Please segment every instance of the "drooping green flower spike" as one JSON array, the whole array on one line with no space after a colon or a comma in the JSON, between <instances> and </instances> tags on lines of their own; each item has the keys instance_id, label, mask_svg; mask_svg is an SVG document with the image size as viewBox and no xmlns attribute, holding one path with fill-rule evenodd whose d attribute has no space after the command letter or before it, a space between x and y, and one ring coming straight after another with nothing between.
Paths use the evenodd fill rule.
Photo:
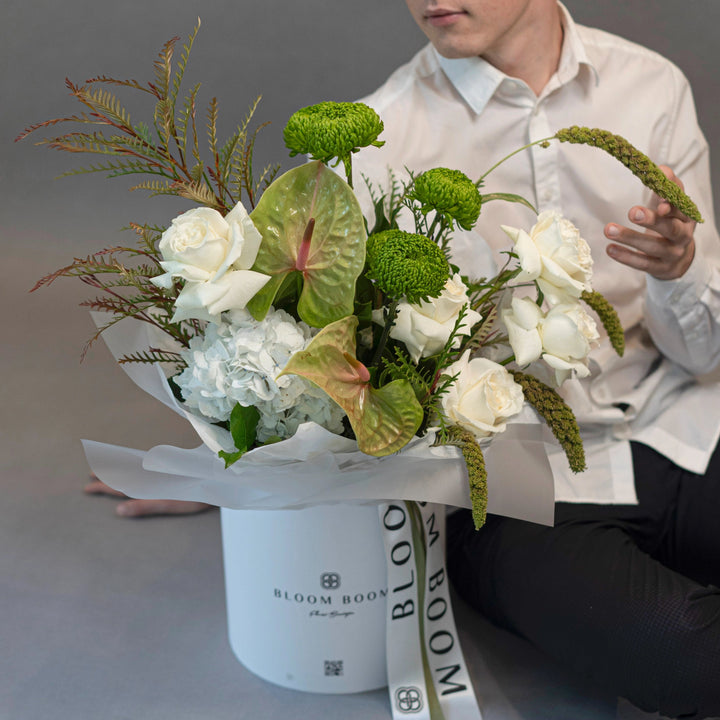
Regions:
<instances>
[{"instance_id":1,"label":"drooping green flower spike","mask_svg":"<svg viewBox=\"0 0 720 720\"><path fill-rule=\"evenodd\" d=\"M290 152L291 157L300 154L305 154L326 164L335 157L344 163L348 184L352 185L351 154L371 145L379 147L385 143L377 139L385 126L375 111L363 103L339 102L328 101L300 109L291 116L283 132L284 141Z\"/></svg>"},{"instance_id":2,"label":"drooping green flower spike","mask_svg":"<svg viewBox=\"0 0 720 720\"><path fill-rule=\"evenodd\" d=\"M602 129L573 126L558 131L555 136L559 141L593 146L604 150L625 165L645 186L654 191L657 195L677 208L688 217L700 223L704 221L696 205L680 187L667 178L656 164L624 138Z\"/></svg>"},{"instance_id":3,"label":"drooping green flower spike","mask_svg":"<svg viewBox=\"0 0 720 720\"><path fill-rule=\"evenodd\" d=\"M439 167L427 171L416 177L408 197L418 201L421 205L421 211L426 214L433 210L448 221L451 227L454 220L462 229L469 230L476 224L481 208L482 198L476 185L462 171Z\"/></svg>"},{"instance_id":4,"label":"drooping green flower spike","mask_svg":"<svg viewBox=\"0 0 720 720\"><path fill-rule=\"evenodd\" d=\"M396 229L390 229L371 235L367 242L367 277L375 281L382 292L389 297L395 300L405 297L409 303L414 304L431 297L439 297L450 275L449 263L444 253L438 245L425 236Z\"/></svg>"},{"instance_id":5,"label":"drooping green flower spike","mask_svg":"<svg viewBox=\"0 0 720 720\"><path fill-rule=\"evenodd\" d=\"M460 448L467 467L472 508L472 515L475 528L477 531L485 524L487 512L488 493L487 484L487 472L482 451L473 434L467 430L455 425L447 428L448 444L454 445Z\"/></svg>"},{"instance_id":6,"label":"drooping green flower spike","mask_svg":"<svg viewBox=\"0 0 720 720\"><path fill-rule=\"evenodd\" d=\"M618 355L622 357L624 353L625 343L624 331L618 315L614 308L606 298L600 293L596 291L583 291L580 298L590 307L595 311L602 323L608 335L611 345Z\"/></svg>"},{"instance_id":7,"label":"drooping green flower spike","mask_svg":"<svg viewBox=\"0 0 720 720\"><path fill-rule=\"evenodd\" d=\"M564 451L571 470L576 473L584 471L587 467L582 440L575 415L559 394L555 390L531 375L511 370L512 375L517 383L521 385L525 399L534 408L547 424Z\"/></svg>"}]
</instances>

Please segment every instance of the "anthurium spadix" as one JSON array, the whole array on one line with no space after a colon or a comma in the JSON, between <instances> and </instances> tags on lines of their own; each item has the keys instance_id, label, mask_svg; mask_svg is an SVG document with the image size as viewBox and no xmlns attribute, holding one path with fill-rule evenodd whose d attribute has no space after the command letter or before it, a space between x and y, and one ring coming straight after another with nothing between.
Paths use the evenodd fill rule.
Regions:
<instances>
[{"instance_id":1,"label":"anthurium spadix","mask_svg":"<svg viewBox=\"0 0 720 720\"><path fill-rule=\"evenodd\" d=\"M367 454L378 456L388 455L399 450L413 438L423 420L423 411L409 382L405 380L396 380L380 388L371 386L369 370L356 357L356 331L358 320L356 316L348 316L325 326L304 350L296 352L289 361L281 374L296 374L308 379L326 392L346 413L357 439L359 449Z\"/></svg>"},{"instance_id":2,"label":"anthurium spadix","mask_svg":"<svg viewBox=\"0 0 720 720\"><path fill-rule=\"evenodd\" d=\"M250 217L262 236L262 242L252 270L272 277L246 306L257 320L264 317L287 278L298 272L302 277L302 288L297 307L298 316L310 326L322 327L352 313L355 293L355 281L364 268L366 235L362 211L353 192L346 182L320 162L312 162L289 171L274 181L266 190Z\"/></svg>"}]
</instances>

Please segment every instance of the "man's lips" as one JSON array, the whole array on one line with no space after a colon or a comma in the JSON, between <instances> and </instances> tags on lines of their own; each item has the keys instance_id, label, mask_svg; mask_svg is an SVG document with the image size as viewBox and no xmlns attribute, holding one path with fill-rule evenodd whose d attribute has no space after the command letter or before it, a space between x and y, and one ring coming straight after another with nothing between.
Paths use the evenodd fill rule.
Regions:
<instances>
[{"instance_id":1,"label":"man's lips","mask_svg":"<svg viewBox=\"0 0 720 720\"><path fill-rule=\"evenodd\" d=\"M465 15L465 11L439 8L425 13L426 20L433 26L440 27L452 24Z\"/></svg>"}]
</instances>

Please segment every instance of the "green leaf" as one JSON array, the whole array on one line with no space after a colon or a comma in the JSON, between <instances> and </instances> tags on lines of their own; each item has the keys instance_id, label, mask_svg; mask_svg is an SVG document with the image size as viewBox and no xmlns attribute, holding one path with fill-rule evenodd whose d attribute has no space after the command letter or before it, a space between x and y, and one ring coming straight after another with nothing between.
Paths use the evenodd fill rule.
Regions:
<instances>
[{"instance_id":1,"label":"green leaf","mask_svg":"<svg viewBox=\"0 0 720 720\"><path fill-rule=\"evenodd\" d=\"M304 350L294 354L281 374L295 374L304 377L325 391L346 413L357 439L359 449L367 454L378 456L388 455L399 450L410 441L417 431L423 419L423 410L417 400L410 384L405 380L396 380L378 389L371 386L369 369L356 359L355 333L358 323L356 316L348 316L325 327Z\"/></svg>"},{"instance_id":2,"label":"green leaf","mask_svg":"<svg viewBox=\"0 0 720 720\"><path fill-rule=\"evenodd\" d=\"M482 195L482 202L483 206L487 202L494 200L503 200L503 201L519 203L529 208L536 214L538 214L537 209L526 199L519 195L511 193L490 193Z\"/></svg>"},{"instance_id":3,"label":"green leaf","mask_svg":"<svg viewBox=\"0 0 720 720\"><path fill-rule=\"evenodd\" d=\"M288 273L302 273L303 287L298 303L298 316L313 327L323 327L352 313L356 280L364 267L366 235L363 216L355 195L345 182L320 162L313 162L291 170L275 180L266 190L250 216L264 239L252 269L273 277L248 304L248 308L257 320L264 317Z\"/></svg>"},{"instance_id":4,"label":"green leaf","mask_svg":"<svg viewBox=\"0 0 720 720\"><path fill-rule=\"evenodd\" d=\"M218 452L219 457L225 461L225 467L227 468L235 462L246 452L252 448L256 440L256 429L261 415L255 406L242 406L237 402L231 413L229 427L237 452L229 453L222 450Z\"/></svg>"}]
</instances>

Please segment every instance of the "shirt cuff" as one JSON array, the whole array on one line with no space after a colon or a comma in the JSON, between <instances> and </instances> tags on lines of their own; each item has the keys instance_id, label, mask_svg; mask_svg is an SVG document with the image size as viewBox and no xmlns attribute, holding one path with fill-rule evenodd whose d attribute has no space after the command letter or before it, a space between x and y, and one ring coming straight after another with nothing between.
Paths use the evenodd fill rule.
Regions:
<instances>
[{"instance_id":1,"label":"shirt cuff","mask_svg":"<svg viewBox=\"0 0 720 720\"><path fill-rule=\"evenodd\" d=\"M646 292L647 300L652 304L674 309L676 314L681 307L689 302L693 303L697 301L705 287L710 283L712 271L702 252L700 246L696 244L694 257L687 271L679 278L671 280L660 280L648 274L646 280Z\"/></svg>"}]
</instances>

